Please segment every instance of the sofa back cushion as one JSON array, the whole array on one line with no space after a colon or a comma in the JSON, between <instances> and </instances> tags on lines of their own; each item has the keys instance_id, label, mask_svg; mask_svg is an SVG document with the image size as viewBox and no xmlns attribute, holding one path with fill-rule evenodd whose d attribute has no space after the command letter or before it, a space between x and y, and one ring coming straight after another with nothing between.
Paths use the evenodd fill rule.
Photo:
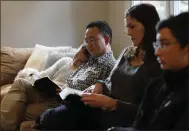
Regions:
<instances>
[{"instance_id":1,"label":"sofa back cushion","mask_svg":"<svg viewBox=\"0 0 189 131\"><path fill-rule=\"evenodd\" d=\"M18 72L24 68L34 68L39 70L40 71L44 70L51 66L57 61L61 58L65 56L70 57L72 58L75 54L77 52L77 48L72 48L71 46L53 47L49 47L37 44L36 44L34 48L22 48L2 47L1 50L1 74L0 86L7 84L12 84Z\"/></svg>"},{"instance_id":2,"label":"sofa back cushion","mask_svg":"<svg viewBox=\"0 0 189 131\"><path fill-rule=\"evenodd\" d=\"M75 54L77 51L77 49L70 46L54 47L49 47L42 45L36 44L33 51L26 64L24 68L32 68L36 69L40 71L42 71L53 65L53 64L61 58L67 56L72 58Z\"/></svg>"},{"instance_id":3,"label":"sofa back cushion","mask_svg":"<svg viewBox=\"0 0 189 131\"><path fill-rule=\"evenodd\" d=\"M7 84L12 84L16 75L17 75L18 71L22 70L24 67L33 50L33 48L18 48L6 47L2 47L1 50L1 73L0 86Z\"/></svg>"}]
</instances>

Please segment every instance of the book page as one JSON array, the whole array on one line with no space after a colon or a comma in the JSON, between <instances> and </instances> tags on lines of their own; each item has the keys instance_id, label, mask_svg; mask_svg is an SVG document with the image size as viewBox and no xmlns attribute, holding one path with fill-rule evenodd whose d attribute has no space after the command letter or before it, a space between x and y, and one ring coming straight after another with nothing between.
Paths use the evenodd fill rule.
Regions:
<instances>
[{"instance_id":1,"label":"book page","mask_svg":"<svg viewBox=\"0 0 189 131\"><path fill-rule=\"evenodd\" d=\"M64 99L70 94L76 94L80 96L83 94L83 91L78 90L74 89L71 88L66 85L65 85L62 90L59 94L62 99Z\"/></svg>"}]
</instances>

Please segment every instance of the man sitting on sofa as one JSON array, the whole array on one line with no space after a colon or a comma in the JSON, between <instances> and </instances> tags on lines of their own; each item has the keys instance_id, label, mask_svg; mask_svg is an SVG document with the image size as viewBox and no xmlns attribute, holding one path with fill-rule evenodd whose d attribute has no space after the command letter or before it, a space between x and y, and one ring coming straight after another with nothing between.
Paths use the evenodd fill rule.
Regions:
<instances>
[{"instance_id":1,"label":"man sitting on sofa","mask_svg":"<svg viewBox=\"0 0 189 131\"><path fill-rule=\"evenodd\" d=\"M88 48L87 48L89 52L92 57L86 63L79 66L72 75L68 78L67 83L70 88L74 88L79 90L83 90L87 88L93 84L99 79L104 80L108 77L115 63L115 59L111 50L112 32L110 27L109 27L108 23L101 21L95 21L97 22L92 22L87 25L86 30L85 36L86 36L85 40L88 44ZM32 86L28 81L18 79L14 82L11 88L7 94L6 94L1 103L1 130L13 130L17 129L20 124L24 119L29 120L33 120L45 110L49 108L54 107L58 105L57 101L51 101L55 99L50 99L46 97L41 93L40 93L35 89ZM36 104L36 103L41 105L36 107L38 108L33 108L35 111L31 111L28 106L28 104ZM37 110L37 113L31 114ZM26 118L26 114L27 116L29 118Z\"/></svg>"}]
</instances>

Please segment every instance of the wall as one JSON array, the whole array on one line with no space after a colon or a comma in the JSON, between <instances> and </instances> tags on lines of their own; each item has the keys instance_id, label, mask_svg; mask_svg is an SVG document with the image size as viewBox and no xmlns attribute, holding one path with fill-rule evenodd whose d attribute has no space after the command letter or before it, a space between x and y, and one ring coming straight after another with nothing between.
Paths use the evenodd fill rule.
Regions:
<instances>
[{"instance_id":1,"label":"wall","mask_svg":"<svg viewBox=\"0 0 189 131\"><path fill-rule=\"evenodd\" d=\"M104 20L108 22L112 28L113 32L113 42L112 46L114 53L115 57L118 57L121 52L126 46L131 44L131 43L127 36L123 33L124 23L124 10L130 7L130 1L1 1L1 46L22 47L33 47L36 43L48 46L60 46L69 45L74 47L78 47L83 41L85 29L85 27L90 21L97 20Z\"/></svg>"},{"instance_id":2,"label":"wall","mask_svg":"<svg viewBox=\"0 0 189 131\"><path fill-rule=\"evenodd\" d=\"M75 47L79 46L83 41L85 29L86 24L94 20L107 20L107 1L102 2L94 1L87 2L77 1L17 1L1 1L1 46L22 47L33 47L36 43L44 45L52 46L65 45L69 45Z\"/></svg>"},{"instance_id":3,"label":"wall","mask_svg":"<svg viewBox=\"0 0 189 131\"><path fill-rule=\"evenodd\" d=\"M124 15L126 10L130 8L131 4L131 1L109 1L109 5L108 14L109 12L108 19L108 23L109 21L111 28L112 26L113 36L113 42L112 47L114 52L114 56L117 58L123 50L126 47L130 45L131 45L131 41L129 37L123 31L125 25L124 22Z\"/></svg>"}]
</instances>

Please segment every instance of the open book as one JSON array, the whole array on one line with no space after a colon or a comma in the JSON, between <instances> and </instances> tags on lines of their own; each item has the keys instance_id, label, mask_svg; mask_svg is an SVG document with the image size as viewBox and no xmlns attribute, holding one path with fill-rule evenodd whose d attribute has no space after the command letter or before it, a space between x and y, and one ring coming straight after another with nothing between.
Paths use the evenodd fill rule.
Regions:
<instances>
[{"instance_id":1,"label":"open book","mask_svg":"<svg viewBox=\"0 0 189 131\"><path fill-rule=\"evenodd\" d=\"M83 94L83 93L84 92L79 90L73 89L67 86L67 83L62 89L62 90L59 94L62 99L64 99L70 94L76 94L80 96Z\"/></svg>"},{"instance_id":2,"label":"open book","mask_svg":"<svg viewBox=\"0 0 189 131\"><path fill-rule=\"evenodd\" d=\"M49 96L51 97L57 95L56 89L60 89L62 88L62 90L59 94L59 96L63 99L65 99L67 95L72 94L76 94L80 96L82 95L83 91L78 90L74 89L71 88L66 85L68 84L64 85L64 87L60 87L55 83L47 76L48 77L44 77L40 79L37 79L34 83L34 87L40 91L45 93Z\"/></svg>"}]
</instances>

